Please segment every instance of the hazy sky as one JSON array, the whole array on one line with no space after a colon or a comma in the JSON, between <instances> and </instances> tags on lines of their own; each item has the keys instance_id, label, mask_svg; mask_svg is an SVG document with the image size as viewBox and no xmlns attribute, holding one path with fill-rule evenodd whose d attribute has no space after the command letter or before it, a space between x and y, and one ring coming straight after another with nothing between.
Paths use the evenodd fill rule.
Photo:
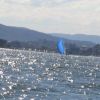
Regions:
<instances>
[{"instance_id":1,"label":"hazy sky","mask_svg":"<svg viewBox=\"0 0 100 100\"><path fill-rule=\"evenodd\" d=\"M0 0L0 23L8 25L17 26L21 26L30 28L36 30L44 32L53 33L51 32L58 33L68 33L70 34L75 33L79 33L96 34L100 35L100 0Z\"/></svg>"}]
</instances>

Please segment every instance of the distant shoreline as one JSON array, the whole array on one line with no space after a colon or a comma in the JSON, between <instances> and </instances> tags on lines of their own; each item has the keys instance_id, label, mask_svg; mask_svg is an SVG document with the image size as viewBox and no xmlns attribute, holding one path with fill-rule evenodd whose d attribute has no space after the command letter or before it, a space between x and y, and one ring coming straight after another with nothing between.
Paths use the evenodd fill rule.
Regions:
<instances>
[{"instance_id":1,"label":"distant shoreline","mask_svg":"<svg viewBox=\"0 0 100 100\"><path fill-rule=\"evenodd\" d=\"M85 55L73 54L68 54L64 55L66 54L63 55L55 52L46 52L37 50L37 51L29 49L18 49L6 48L0 48L0 50L7 50L20 51L31 52L44 53L49 54L53 54L57 55L55 54L62 56L76 56L89 57L100 57L100 56L92 55Z\"/></svg>"}]
</instances>

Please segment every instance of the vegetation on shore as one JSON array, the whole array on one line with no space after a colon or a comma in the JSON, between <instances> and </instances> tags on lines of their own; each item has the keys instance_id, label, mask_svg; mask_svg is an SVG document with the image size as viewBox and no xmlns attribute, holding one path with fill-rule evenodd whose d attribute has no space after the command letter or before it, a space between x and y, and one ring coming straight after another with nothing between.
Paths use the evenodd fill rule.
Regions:
<instances>
[{"instance_id":1,"label":"vegetation on shore","mask_svg":"<svg viewBox=\"0 0 100 100\"><path fill-rule=\"evenodd\" d=\"M44 40L36 41L32 42L34 41L23 42L15 41L9 41L2 39L0 39L0 47L3 48L19 49L24 49L28 50L26 49L37 50L51 52L58 52L57 47L57 42L55 41ZM66 53L68 56L69 54L76 55L83 55L87 56L91 55L100 56L100 44L97 44L91 47L83 46L85 45L81 46L78 46L75 44L74 43L70 44L65 43Z\"/></svg>"}]
</instances>

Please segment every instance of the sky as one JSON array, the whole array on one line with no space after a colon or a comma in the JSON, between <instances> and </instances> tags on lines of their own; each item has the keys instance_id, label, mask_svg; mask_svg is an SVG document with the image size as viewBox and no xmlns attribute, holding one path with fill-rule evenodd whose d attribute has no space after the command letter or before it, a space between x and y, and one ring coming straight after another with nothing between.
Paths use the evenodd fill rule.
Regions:
<instances>
[{"instance_id":1,"label":"sky","mask_svg":"<svg viewBox=\"0 0 100 100\"><path fill-rule=\"evenodd\" d=\"M35 30L47 33L57 33L76 34L82 34L99 35L100 33L100 0L0 0L0 23L3 24L12 26L25 27Z\"/></svg>"}]
</instances>

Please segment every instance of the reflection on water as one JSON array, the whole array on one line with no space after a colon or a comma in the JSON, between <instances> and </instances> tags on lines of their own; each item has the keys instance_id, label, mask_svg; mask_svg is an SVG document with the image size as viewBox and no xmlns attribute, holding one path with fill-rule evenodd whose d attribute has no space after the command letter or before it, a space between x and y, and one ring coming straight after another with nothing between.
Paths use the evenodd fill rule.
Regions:
<instances>
[{"instance_id":1,"label":"reflection on water","mask_svg":"<svg viewBox=\"0 0 100 100\"><path fill-rule=\"evenodd\" d=\"M62 56L58 54L45 53L28 51L18 50L0 49L0 100L100 100L100 59L99 57L95 57L89 56L91 57L77 56Z\"/></svg>"}]
</instances>

